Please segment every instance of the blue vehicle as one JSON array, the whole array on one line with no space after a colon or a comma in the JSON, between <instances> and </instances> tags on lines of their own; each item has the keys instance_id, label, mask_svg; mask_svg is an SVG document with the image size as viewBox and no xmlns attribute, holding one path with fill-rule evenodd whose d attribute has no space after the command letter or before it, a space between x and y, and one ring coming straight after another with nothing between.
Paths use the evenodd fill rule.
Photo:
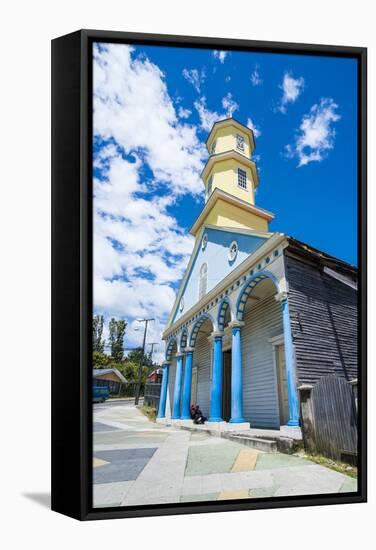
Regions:
<instances>
[{"instance_id":1,"label":"blue vehicle","mask_svg":"<svg viewBox=\"0 0 376 550\"><path fill-rule=\"evenodd\" d=\"M93 397L93 403L101 403L105 402L105 400L109 398L109 388L106 386L93 385L93 389L92 393Z\"/></svg>"}]
</instances>

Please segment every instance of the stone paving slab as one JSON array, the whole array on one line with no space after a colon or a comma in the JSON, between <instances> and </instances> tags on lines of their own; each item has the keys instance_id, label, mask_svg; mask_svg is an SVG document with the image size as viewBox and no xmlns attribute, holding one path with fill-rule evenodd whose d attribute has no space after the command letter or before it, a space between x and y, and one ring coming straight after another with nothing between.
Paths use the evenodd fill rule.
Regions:
<instances>
[{"instance_id":1,"label":"stone paving slab","mask_svg":"<svg viewBox=\"0 0 376 550\"><path fill-rule=\"evenodd\" d=\"M93 486L93 500L95 507L99 507L120 506L124 498L130 489L130 488L134 482L132 481L124 481L122 482L99 484Z\"/></svg>"},{"instance_id":2,"label":"stone paving slab","mask_svg":"<svg viewBox=\"0 0 376 550\"><path fill-rule=\"evenodd\" d=\"M245 449L240 451L232 467L231 472L237 472L254 470L255 468L258 457L258 451L251 449Z\"/></svg>"},{"instance_id":3,"label":"stone paving slab","mask_svg":"<svg viewBox=\"0 0 376 550\"><path fill-rule=\"evenodd\" d=\"M193 502L206 501L210 501L217 500L219 496L220 493L207 493L209 494L189 495L182 495L180 498L180 502Z\"/></svg>"},{"instance_id":4,"label":"stone paving slab","mask_svg":"<svg viewBox=\"0 0 376 550\"><path fill-rule=\"evenodd\" d=\"M137 408L118 404L119 406L104 407L94 415L94 421L97 426L94 436L94 473L96 483L93 488L94 506L120 506L237 499L242 498L269 498L275 496L304 495L357 491L357 480L299 457L278 453L268 454L222 438L212 436L205 432L192 432L175 427L150 422Z\"/></svg>"},{"instance_id":5,"label":"stone paving slab","mask_svg":"<svg viewBox=\"0 0 376 550\"><path fill-rule=\"evenodd\" d=\"M111 426L111 425L99 422L94 422L93 425L93 431L96 432L103 432L120 430L122 428Z\"/></svg>"},{"instance_id":6,"label":"stone paving slab","mask_svg":"<svg viewBox=\"0 0 376 550\"><path fill-rule=\"evenodd\" d=\"M99 444L104 444L111 445L109 444L134 443L138 443L142 447L144 443L155 443L157 444L162 442L168 437L167 433L154 432L146 431L142 432L126 431L112 431L110 432L100 432L94 434L94 445Z\"/></svg>"},{"instance_id":7,"label":"stone paving slab","mask_svg":"<svg viewBox=\"0 0 376 550\"><path fill-rule=\"evenodd\" d=\"M249 498L249 491L244 489L239 489L241 490L235 490L225 491L221 492L219 496L218 495L218 500L229 500L240 499Z\"/></svg>"},{"instance_id":8,"label":"stone paving slab","mask_svg":"<svg viewBox=\"0 0 376 550\"><path fill-rule=\"evenodd\" d=\"M291 496L302 495L319 494L338 493L346 478L344 475L318 465L311 465L307 466L300 466L289 468L272 469L272 476L276 484L280 486L275 493L275 496Z\"/></svg>"},{"instance_id":9,"label":"stone paving slab","mask_svg":"<svg viewBox=\"0 0 376 550\"><path fill-rule=\"evenodd\" d=\"M157 502L179 502L184 476L189 440L189 434L182 431L177 431L171 433L158 449L138 477L125 499L124 504L151 504Z\"/></svg>"},{"instance_id":10,"label":"stone paving slab","mask_svg":"<svg viewBox=\"0 0 376 550\"><path fill-rule=\"evenodd\" d=\"M293 467L298 466L306 466L313 465L314 463L306 459L296 456L279 453L262 453L258 458L256 466L256 470L265 470L273 468Z\"/></svg>"},{"instance_id":11,"label":"stone paving slab","mask_svg":"<svg viewBox=\"0 0 376 550\"><path fill-rule=\"evenodd\" d=\"M155 452L157 448L139 448L137 449L102 451L95 453L95 458L108 462L108 464L102 466L94 469L93 476L94 484L105 483L110 483L118 481L124 481L135 480L139 476L143 469Z\"/></svg>"},{"instance_id":12,"label":"stone paving slab","mask_svg":"<svg viewBox=\"0 0 376 550\"><path fill-rule=\"evenodd\" d=\"M208 475L216 473L222 473L230 471L238 455L241 448L238 445L225 442L221 444L212 445L192 446L189 449L185 476Z\"/></svg>"},{"instance_id":13,"label":"stone paving slab","mask_svg":"<svg viewBox=\"0 0 376 550\"><path fill-rule=\"evenodd\" d=\"M339 492L341 493L348 492L356 492L358 489L358 483L357 479L347 477L344 481L341 487Z\"/></svg>"}]
</instances>

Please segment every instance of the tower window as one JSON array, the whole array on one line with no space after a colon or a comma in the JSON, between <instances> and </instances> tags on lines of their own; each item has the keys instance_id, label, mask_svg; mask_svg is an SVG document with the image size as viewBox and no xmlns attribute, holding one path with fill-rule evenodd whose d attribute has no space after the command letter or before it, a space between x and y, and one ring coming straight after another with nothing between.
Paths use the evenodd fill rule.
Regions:
<instances>
[{"instance_id":1,"label":"tower window","mask_svg":"<svg viewBox=\"0 0 376 550\"><path fill-rule=\"evenodd\" d=\"M207 192L208 197L211 194L212 190L213 176L211 176L208 181Z\"/></svg>"},{"instance_id":2,"label":"tower window","mask_svg":"<svg viewBox=\"0 0 376 550\"><path fill-rule=\"evenodd\" d=\"M214 141L211 147L211 154L214 154L216 149L216 141Z\"/></svg>"},{"instance_id":3,"label":"tower window","mask_svg":"<svg viewBox=\"0 0 376 550\"><path fill-rule=\"evenodd\" d=\"M238 150L244 151L245 147L245 140L243 136L239 134L237 134L236 137L236 146Z\"/></svg>"},{"instance_id":4,"label":"tower window","mask_svg":"<svg viewBox=\"0 0 376 550\"><path fill-rule=\"evenodd\" d=\"M207 291L207 263L203 263L200 269L199 278L199 292L198 299L201 300L205 295Z\"/></svg>"},{"instance_id":5,"label":"tower window","mask_svg":"<svg viewBox=\"0 0 376 550\"><path fill-rule=\"evenodd\" d=\"M238 168L238 186L242 188L243 189L247 189L247 176L246 171L240 168Z\"/></svg>"}]
</instances>

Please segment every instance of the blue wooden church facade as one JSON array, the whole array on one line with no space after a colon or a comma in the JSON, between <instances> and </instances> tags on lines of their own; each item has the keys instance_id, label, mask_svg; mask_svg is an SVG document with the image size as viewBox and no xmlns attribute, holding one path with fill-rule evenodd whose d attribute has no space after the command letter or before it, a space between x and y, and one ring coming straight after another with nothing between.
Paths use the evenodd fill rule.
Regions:
<instances>
[{"instance_id":1,"label":"blue wooden church facade","mask_svg":"<svg viewBox=\"0 0 376 550\"><path fill-rule=\"evenodd\" d=\"M190 423L190 404L198 404L214 429L238 430L252 428L300 430L299 389L300 384L313 383L330 373L349 379L357 378L357 273L356 268L283 234L270 232L268 224L274 216L254 205L254 190L258 183L257 172L251 159L254 143L252 132L231 118L214 125L207 142L210 157L203 174L207 203L191 231L196 240L194 249L164 333L166 348L158 422L183 424Z\"/></svg>"}]
</instances>

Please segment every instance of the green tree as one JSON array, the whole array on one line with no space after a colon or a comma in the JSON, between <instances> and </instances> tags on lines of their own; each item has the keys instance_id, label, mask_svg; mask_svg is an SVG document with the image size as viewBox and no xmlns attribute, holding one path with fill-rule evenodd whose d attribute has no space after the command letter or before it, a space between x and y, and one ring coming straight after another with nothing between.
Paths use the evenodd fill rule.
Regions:
<instances>
[{"instance_id":1,"label":"green tree","mask_svg":"<svg viewBox=\"0 0 376 550\"><path fill-rule=\"evenodd\" d=\"M124 344L124 338L127 322L123 320L117 320L112 318L109 324L109 336L111 351L111 356L115 362L120 362L123 360Z\"/></svg>"},{"instance_id":2,"label":"green tree","mask_svg":"<svg viewBox=\"0 0 376 550\"><path fill-rule=\"evenodd\" d=\"M102 338L103 332L104 323L104 319L103 315L95 315L93 318L92 328L93 332L93 351L98 352L103 354L104 350L105 342Z\"/></svg>"}]
</instances>

